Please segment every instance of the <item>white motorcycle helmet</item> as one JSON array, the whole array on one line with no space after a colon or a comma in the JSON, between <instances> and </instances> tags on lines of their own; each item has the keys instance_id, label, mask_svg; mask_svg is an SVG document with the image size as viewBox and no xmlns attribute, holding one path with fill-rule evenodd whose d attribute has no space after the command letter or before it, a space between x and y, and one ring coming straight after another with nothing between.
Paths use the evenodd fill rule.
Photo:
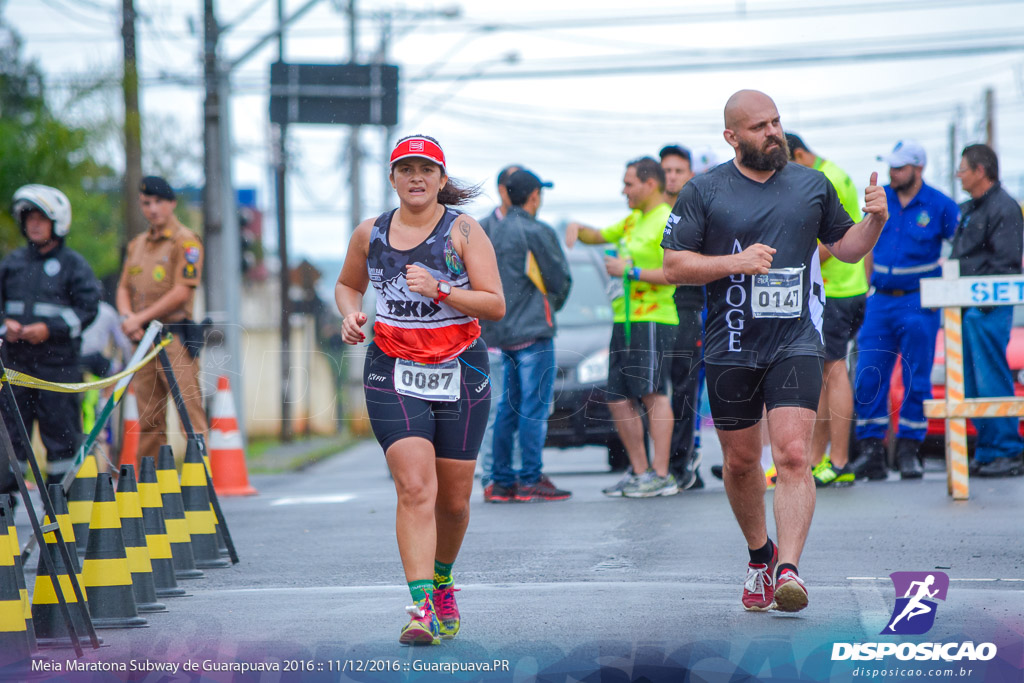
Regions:
<instances>
[{"instance_id":1,"label":"white motorcycle helmet","mask_svg":"<svg viewBox=\"0 0 1024 683\"><path fill-rule=\"evenodd\" d=\"M24 221L24 214L31 210L39 210L53 222L53 238L64 238L69 232L72 216L70 203L66 195L58 189L48 186L37 184L30 184L20 188L14 193L12 213L23 233L25 232Z\"/></svg>"}]
</instances>

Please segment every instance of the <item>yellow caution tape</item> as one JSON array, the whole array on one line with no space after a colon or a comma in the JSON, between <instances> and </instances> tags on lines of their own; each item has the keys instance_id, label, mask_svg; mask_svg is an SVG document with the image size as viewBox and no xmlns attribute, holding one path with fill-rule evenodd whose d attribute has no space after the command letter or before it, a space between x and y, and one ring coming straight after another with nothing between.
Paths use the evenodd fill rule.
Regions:
<instances>
[{"instance_id":1,"label":"yellow caution tape","mask_svg":"<svg viewBox=\"0 0 1024 683\"><path fill-rule=\"evenodd\" d=\"M127 368L116 374L98 381L79 383L59 383L42 380L17 371L7 369L5 374L0 380L14 385L61 393L79 393L96 389L103 389L114 385L124 378L133 374L153 360L163 348L170 344L173 339L172 335L167 335L135 366Z\"/></svg>"}]
</instances>

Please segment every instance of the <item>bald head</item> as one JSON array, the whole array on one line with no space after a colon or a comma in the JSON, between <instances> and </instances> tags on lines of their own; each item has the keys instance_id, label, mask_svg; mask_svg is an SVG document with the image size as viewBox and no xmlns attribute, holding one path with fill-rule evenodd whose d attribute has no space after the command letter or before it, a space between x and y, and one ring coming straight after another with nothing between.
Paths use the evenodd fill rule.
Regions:
<instances>
[{"instance_id":1,"label":"bald head","mask_svg":"<svg viewBox=\"0 0 1024 683\"><path fill-rule=\"evenodd\" d=\"M724 122L727 129L735 130L740 127L755 114L769 110L778 115L776 105L769 96L762 92L754 90L742 90L733 94L726 103L724 111Z\"/></svg>"},{"instance_id":2,"label":"bald head","mask_svg":"<svg viewBox=\"0 0 1024 683\"><path fill-rule=\"evenodd\" d=\"M778 112L773 100L764 93L754 90L741 90L730 97L725 107L724 115L726 128L723 134L725 139L736 151L736 163L743 168L758 172L773 172L784 167L790 158Z\"/></svg>"}]
</instances>

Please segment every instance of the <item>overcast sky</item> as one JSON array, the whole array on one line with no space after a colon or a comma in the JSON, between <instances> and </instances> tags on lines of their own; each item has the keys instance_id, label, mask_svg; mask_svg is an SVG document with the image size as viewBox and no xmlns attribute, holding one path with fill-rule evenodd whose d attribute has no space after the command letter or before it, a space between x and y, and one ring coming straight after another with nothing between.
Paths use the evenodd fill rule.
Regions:
<instances>
[{"instance_id":1,"label":"overcast sky","mask_svg":"<svg viewBox=\"0 0 1024 683\"><path fill-rule=\"evenodd\" d=\"M509 162L523 163L553 183L539 217L553 224L572 218L600 226L620 218L627 208L620 192L624 163L674 142L730 159L731 150L722 139L722 106L738 88L758 88L776 98L785 128L801 134L812 149L842 166L862 189L872 171L886 169L876 158L904 138L917 139L929 152L925 181L950 192L950 125L957 124L956 148L981 139L984 89L995 89L996 144L1006 185L1019 199L1024 192L1024 0L831 1L757 0L706 2L643 0L626 4L604 0L500 3L487 0L440 2L361 0L358 61L368 61L379 48L383 13L392 14L395 36L387 45L388 59L401 68L400 123L395 133L426 132L442 141L453 177L484 185L485 194L468 212L482 217L496 201L495 173ZM144 134L171 138L201 152L201 0L137 0ZM3 18L23 36L25 54L37 59L55 86L118 68L121 53L119 0L7 0ZM290 130L291 181L289 187L292 253L326 256L343 254L351 226L345 127L293 126ZM272 215L267 86L270 65L278 56L273 42L233 74L232 116L235 186L256 188L261 206ZM286 43L287 62L349 61L346 0L323 0L290 28ZM275 25L275 0L217 0L220 23L238 23L225 37L224 54L235 58ZM363 216L375 215L385 208L383 135L364 128ZM174 184L201 183L201 166L186 160ZM457 18L414 17L454 6L461 8ZM105 106L120 110L121 91L112 89ZM287 0L286 15L300 8L308 0ZM268 245L275 243L272 220L267 219Z\"/></svg>"}]
</instances>

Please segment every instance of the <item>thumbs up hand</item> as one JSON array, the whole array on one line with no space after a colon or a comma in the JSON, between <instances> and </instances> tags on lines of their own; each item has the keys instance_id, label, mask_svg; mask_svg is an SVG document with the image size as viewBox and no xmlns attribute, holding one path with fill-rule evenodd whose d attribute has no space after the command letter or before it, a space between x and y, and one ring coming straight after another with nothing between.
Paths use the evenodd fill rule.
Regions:
<instances>
[{"instance_id":1,"label":"thumbs up hand","mask_svg":"<svg viewBox=\"0 0 1024 683\"><path fill-rule=\"evenodd\" d=\"M865 205L862 211L868 216L884 223L888 218L887 200L884 188L878 186L878 172L873 172L870 177L869 185L865 190Z\"/></svg>"}]
</instances>

